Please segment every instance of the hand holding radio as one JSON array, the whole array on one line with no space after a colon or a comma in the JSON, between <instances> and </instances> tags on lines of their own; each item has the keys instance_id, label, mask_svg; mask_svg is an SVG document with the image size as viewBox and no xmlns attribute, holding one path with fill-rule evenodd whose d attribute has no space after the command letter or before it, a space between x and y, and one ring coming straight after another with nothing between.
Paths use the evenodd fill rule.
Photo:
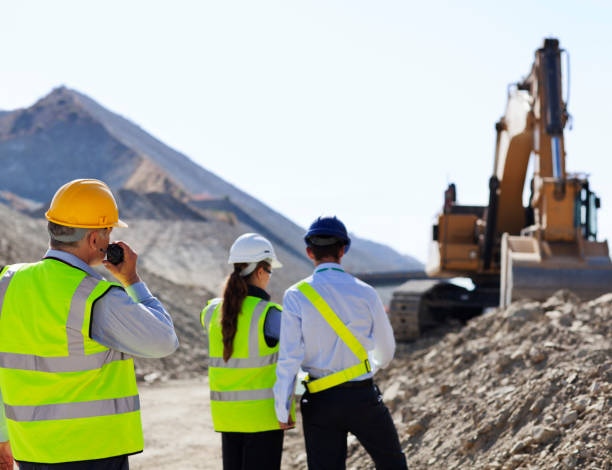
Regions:
<instances>
[{"instance_id":1,"label":"hand holding radio","mask_svg":"<svg viewBox=\"0 0 612 470\"><path fill-rule=\"evenodd\" d=\"M106 250L106 258L103 262L104 266L126 287L140 281L140 279L136 271L136 264L138 255L124 242L119 241L115 243L109 244Z\"/></svg>"}]
</instances>

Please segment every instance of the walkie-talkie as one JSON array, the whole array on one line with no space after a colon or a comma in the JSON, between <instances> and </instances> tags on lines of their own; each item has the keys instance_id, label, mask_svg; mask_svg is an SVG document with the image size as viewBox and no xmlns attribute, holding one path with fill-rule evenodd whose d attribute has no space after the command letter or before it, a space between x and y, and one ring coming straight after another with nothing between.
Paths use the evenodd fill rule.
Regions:
<instances>
[{"instance_id":1,"label":"walkie-talkie","mask_svg":"<svg viewBox=\"0 0 612 470\"><path fill-rule=\"evenodd\" d=\"M118 244L113 243L108 245L106 253L106 258L111 264L116 265L120 264L124 259L124 251L122 247Z\"/></svg>"}]
</instances>

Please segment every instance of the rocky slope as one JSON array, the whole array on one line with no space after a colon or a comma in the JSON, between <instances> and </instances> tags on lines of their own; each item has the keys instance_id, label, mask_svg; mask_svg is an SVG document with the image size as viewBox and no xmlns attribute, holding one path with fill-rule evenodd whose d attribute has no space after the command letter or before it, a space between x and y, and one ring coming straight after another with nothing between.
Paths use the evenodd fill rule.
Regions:
<instances>
[{"instance_id":1,"label":"rocky slope","mask_svg":"<svg viewBox=\"0 0 612 470\"><path fill-rule=\"evenodd\" d=\"M462 329L452 329L442 336L432 335L412 344L401 346L394 363L377 375L377 380L397 427L410 469L484 469L488 470L533 469L612 469L612 293L585 304L567 292L560 292L543 303L524 301L513 304L506 310L497 309L472 320ZM363 448L351 436L347 468L356 470L375 468ZM306 468L304 451L296 444L290 457L300 469Z\"/></svg>"},{"instance_id":2,"label":"rocky slope","mask_svg":"<svg viewBox=\"0 0 612 470\"><path fill-rule=\"evenodd\" d=\"M57 188L71 179L87 177L97 178L107 182L117 195L123 216L160 220L203 220L210 218L232 219L244 225L246 231L256 231L267 237L277 246L308 264L303 247L303 229L248 194L225 181L158 140L133 123L110 111L83 94L60 86L30 107L0 114L0 164L4 168L0 175L0 200L21 210L40 205L33 215L40 216ZM346 259L347 267L354 272L386 271L420 269L421 265L413 258L401 255L385 246L355 238L351 256Z\"/></svg>"}]
</instances>

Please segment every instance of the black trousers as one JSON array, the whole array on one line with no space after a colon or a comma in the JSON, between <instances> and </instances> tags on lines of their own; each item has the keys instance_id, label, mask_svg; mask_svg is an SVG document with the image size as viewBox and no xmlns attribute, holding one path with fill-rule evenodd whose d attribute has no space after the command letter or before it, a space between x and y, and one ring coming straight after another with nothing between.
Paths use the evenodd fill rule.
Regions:
<instances>
[{"instance_id":1,"label":"black trousers","mask_svg":"<svg viewBox=\"0 0 612 470\"><path fill-rule=\"evenodd\" d=\"M386 470L407 469L406 459L401 449L398 435L387 407L383 403L381 394L372 381L368 380L361 384L349 388L340 386L312 394L307 391L301 398L301 410L309 470L344 470L346 466L348 432L354 434L374 461L377 470Z\"/></svg>"},{"instance_id":2,"label":"black trousers","mask_svg":"<svg viewBox=\"0 0 612 470\"><path fill-rule=\"evenodd\" d=\"M280 430L269 431L250 433L226 432L222 432L222 444L223 470L280 470L284 435L284 431Z\"/></svg>"},{"instance_id":3,"label":"black trousers","mask_svg":"<svg viewBox=\"0 0 612 470\"><path fill-rule=\"evenodd\" d=\"M129 470L129 464L127 455L108 458L92 460L62 463L51 464L24 462L18 462L19 466L19 470Z\"/></svg>"}]
</instances>

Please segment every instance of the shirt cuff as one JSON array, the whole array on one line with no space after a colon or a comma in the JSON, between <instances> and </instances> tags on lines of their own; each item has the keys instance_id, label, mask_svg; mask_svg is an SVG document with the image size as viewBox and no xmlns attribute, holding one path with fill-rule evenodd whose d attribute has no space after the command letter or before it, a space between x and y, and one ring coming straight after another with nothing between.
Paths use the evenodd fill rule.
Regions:
<instances>
[{"instance_id":1,"label":"shirt cuff","mask_svg":"<svg viewBox=\"0 0 612 470\"><path fill-rule=\"evenodd\" d=\"M279 422L286 423L288 422L288 418L289 414L288 410L284 408L284 404L282 407L277 407L276 410L277 419Z\"/></svg>"},{"instance_id":2,"label":"shirt cuff","mask_svg":"<svg viewBox=\"0 0 612 470\"><path fill-rule=\"evenodd\" d=\"M124 288L126 292L135 303L140 303L149 298L154 297L144 282L141 281L130 285Z\"/></svg>"}]
</instances>

